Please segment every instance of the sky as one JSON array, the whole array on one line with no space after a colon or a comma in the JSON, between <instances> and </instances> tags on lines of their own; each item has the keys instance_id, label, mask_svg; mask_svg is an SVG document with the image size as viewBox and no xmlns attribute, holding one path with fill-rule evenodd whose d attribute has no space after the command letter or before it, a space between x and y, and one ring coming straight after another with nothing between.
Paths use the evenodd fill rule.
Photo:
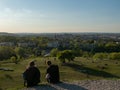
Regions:
<instances>
[{"instance_id":1,"label":"sky","mask_svg":"<svg viewBox=\"0 0 120 90\"><path fill-rule=\"evenodd\" d=\"M0 0L0 32L19 33L50 33L55 32L53 33L62 32L109 32L120 33L120 0Z\"/></svg>"}]
</instances>

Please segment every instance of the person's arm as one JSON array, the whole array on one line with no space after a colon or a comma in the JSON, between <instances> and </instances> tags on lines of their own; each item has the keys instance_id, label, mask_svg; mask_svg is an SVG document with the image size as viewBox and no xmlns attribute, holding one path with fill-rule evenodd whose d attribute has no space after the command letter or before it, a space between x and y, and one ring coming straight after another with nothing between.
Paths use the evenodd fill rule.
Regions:
<instances>
[{"instance_id":1,"label":"person's arm","mask_svg":"<svg viewBox=\"0 0 120 90\"><path fill-rule=\"evenodd\" d=\"M21 74L23 75L23 79L26 80L27 74L27 70L26 70Z\"/></svg>"},{"instance_id":2,"label":"person's arm","mask_svg":"<svg viewBox=\"0 0 120 90\"><path fill-rule=\"evenodd\" d=\"M49 73L50 75L51 71L51 67L50 65L47 69L47 73Z\"/></svg>"},{"instance_id":3,"label":"person's arm","mask_svg":"<svg viewBox=\"0 0 120 90\"><path fill-rule=\"evenodd\" d=\"M37 70L36 73L37 71L36 76L39 80L40 83L40 80L41 74L38 68L35 69Z\"/></svg>"},{"instance_id":4,"label":"person's arm","mask_svg":"<svg viewBox=\"0 0 120 90\"><path fill-rule=\"evenodd\" d=\"M46 74L50 72L49 71L47 67Z\"/></svg>"}]
</instances>

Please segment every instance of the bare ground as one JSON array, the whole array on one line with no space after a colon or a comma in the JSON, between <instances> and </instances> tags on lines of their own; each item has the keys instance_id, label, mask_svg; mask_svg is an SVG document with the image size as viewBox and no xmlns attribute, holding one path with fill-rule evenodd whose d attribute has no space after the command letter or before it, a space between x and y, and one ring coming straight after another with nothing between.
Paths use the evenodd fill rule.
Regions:
<instances>
[{"instance_id":1,"label":"bare ground","mask_svg":"<svg viewBox=\"0 0 120 90\"><path fill-rule=\"evenodd\" d=\"M22 90L120 90L120 80L85 80L83 81L75 81L71 83L66 82L62 82L58 84L51 84L41 85L30 88L25 88Z\"/></svg>"}]
</instances>

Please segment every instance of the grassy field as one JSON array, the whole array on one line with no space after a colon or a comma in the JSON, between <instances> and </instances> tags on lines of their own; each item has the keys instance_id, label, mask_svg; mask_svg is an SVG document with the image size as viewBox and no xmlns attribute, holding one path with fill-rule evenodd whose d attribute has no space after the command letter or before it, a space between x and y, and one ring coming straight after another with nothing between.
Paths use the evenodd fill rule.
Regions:
<instances>
[{"instance_id":1,"label":"grassy field","mask_svg":"<svg viewBox=\"0 0 120 90\"><path fill-rule=\"evenodd\" d=\"M47 66L45 63L45 60L51 60L53 64L55 64L59 65L60 75L60 77L61 81L65 81L70 82L78 80L95 79L116 79L120 78L120 61L114 60L98 60L94 61L91 59L82 58L78 57L72 62L70 62L64 65L60 65L62 64L58 61L60 60L53 60L53 58L41 58L27 59L22 61L18 64L11 63L8 61L1 61L0 64L0 68L7 68L15 70L13 71L6 71L0 70L0 90L17 90L18 88L22 88L24 87L23 84L22 74L29 62L33 60L36 60L37 67L40 69L41 75L41 83L39 84L43 84L47 83L45 79L45 75Z\"/></svg>"}]
</instances>

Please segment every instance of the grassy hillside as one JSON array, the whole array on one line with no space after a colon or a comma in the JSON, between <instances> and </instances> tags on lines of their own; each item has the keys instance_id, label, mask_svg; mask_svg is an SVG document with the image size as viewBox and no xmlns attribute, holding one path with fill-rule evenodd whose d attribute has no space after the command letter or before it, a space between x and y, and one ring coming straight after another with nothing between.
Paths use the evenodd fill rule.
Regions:
<instances>
[{"instance_id":1,"label":"grassy hillside","mask_svg":"<svg viewBox=\"0 0 120 90\"><path fill-rule=\"evenodd\" d=\"M45 63L45 60L51 60L53 64L57 64L59 65L60 73L60 77L61 81L66 81L71 82L75 80L79 80L94 79L115 79L120 78L120 71L119 73L120 67L120 61L114 60L100 60L94 61L91 59L88 60L88 59L77 57L74 62L70 62L64 65L60 65L62 64L58 61L60 60L53 60L53 58L37 58L24 60L22 61L18 64L10 63L8 60L7 62L5 61L3 62L2 60L0 63L0 68L7 68L15 70L13 71L6 71L0 70L0 90L16 90L18 88L22 88L23 86L22 72L26 69L26 67L31 60L36 60L37 67L40 69L41 75L41 84L47 83L45 79L45 75L47 66Z\"/></svg>"}]
</instances>

